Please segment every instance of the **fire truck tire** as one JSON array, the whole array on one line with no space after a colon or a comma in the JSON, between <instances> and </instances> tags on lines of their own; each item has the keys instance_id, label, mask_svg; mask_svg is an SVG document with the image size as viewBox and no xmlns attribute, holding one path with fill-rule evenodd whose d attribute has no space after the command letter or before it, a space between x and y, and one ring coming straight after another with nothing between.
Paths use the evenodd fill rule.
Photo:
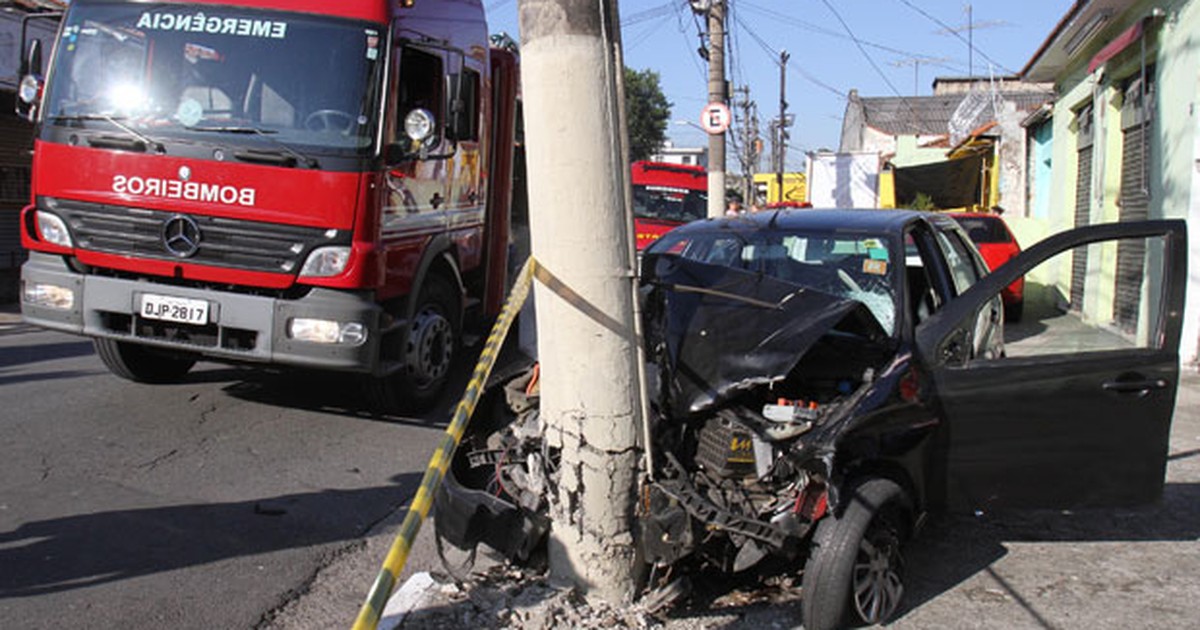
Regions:
<instances>
[{"instance_id":1,"label":"fire truck tire","mask_svg":"<svg viewBox=\"0 0 1200 630\"><path fill-rule=\"evenodd\" d=\"M370 390L375 407L387 412L407 412L428 410L438 401L448 379L450 370L457 356L459 347L458 299L452 283L440 274L432 273L425 280L419 294L405 345L399 352L405 366L398 372L387 376L372 379Z\"/></svg>"},{"instance_id":2,"label":"fire truck tire","mask_svg":"<svg viewBox=\"0 0 1200 630\"><path fill-rule=\"evenodd\" d=\"M97 354L108 369L116 376L135 382L157 384L179 382L186 375L196 362L197 358L162 351L141 345L104 338L96 338L93 343Z\"/></svg>"},{"instance_id":3,"label":"fire truck tire","mask_svg":"<svg viewBox=\"0 0 1200 630\"><path fill-rule=\"evenodd\" d=\"M809 630L823 630L885 623L897 611L904 592L901 547L907 535L910 501L900 486L888 479L869 478L855 486L846 496L849 503L840 515L829 515L819 523L813 537L810 555L804 569L801 606L803 627Z\"/></svg>"}]
</instances>

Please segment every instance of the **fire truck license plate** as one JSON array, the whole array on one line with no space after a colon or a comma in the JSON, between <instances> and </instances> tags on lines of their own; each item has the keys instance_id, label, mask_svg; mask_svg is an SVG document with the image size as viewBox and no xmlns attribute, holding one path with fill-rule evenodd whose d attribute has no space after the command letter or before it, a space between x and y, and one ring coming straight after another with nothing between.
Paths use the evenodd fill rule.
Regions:
<instances>
[{"instance_id":1,"label":"fire truck license plate","mask_svg":"<svg viewBox=\"0 0 1200 630\"><path fill-rule=\"evenodd\" d=\"M142 294L141 316L146 318L187 324L204 325L208 323L208 313L209 305L207 301L149 294Z\"/></svg>"}]
</instances>

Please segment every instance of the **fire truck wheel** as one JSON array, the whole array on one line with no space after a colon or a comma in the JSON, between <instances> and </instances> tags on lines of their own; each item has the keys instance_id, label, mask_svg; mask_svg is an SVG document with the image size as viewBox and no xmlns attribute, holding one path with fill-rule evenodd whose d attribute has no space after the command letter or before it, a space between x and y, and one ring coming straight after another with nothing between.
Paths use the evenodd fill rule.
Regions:
<instances>
[{"instance_id":1,"label":"fire truck wheel","mask_svg":"<svg viewBox=\"0 0 1200 630\"><path fill-rule=\"evenodd\" d=\"M404 363L403 369L392 375L373 379L371 390L376 406L385 411L424 411L437 402L448 379L450 369L457 354L459 325L456 317L458 300L452 285L444 276L433 274L426 279L420 292L405 345L399 354Z\"/></svg>"},{"instance_id":2,"label":"fire truck wheel","mask_svg":"<svg viewBox=\"0 0 1200 630\"><path fill-rule=\"evenodd\" d=\"M145 383L168 383L179 382L189 371L196 362L196 358L162 351L141 345L104 338L94 339L94 346L97 354L105 365L114 375L131 381Z\"/></svg>"}]
</instances>

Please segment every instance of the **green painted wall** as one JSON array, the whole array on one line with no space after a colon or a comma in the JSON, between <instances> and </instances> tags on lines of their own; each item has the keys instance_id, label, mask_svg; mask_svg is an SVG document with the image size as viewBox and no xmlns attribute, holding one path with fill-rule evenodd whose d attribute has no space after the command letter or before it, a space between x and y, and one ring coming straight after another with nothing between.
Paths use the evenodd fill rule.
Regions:
<instances>
[{"instance_id":1,"label":"green painted wall","mask_svg":"<svg viewBox=\"0 0 1200 630\"><path fill-rule=\"evenodd\" d=\"M1057 100L1053 112L1052 179L1048 214L1014 218L1008 221L1022 244L1029 245L1052 233L1071 228L1074 224L1079 142L1077 109L1090 102L1095 110L1096 141L1093 151L1090 222L1110 222L1118 220L1122 139L1120 111L1123 81L1142 72L1142 42L1146 49L1145 61L1154 74L1155 93L1149 158L1150 218L1183 218L1189 221L1190 264L1189 297L1181 356L1184 362L1195 362L1200 343L1200 207L1194 202L1200 146L1200 122L1200 0L1168 0L1156 2L1138 2L1114 17L1102 33L1077 53L1070 66L1056 81ZM1115 36L1156 9L1161 8L1164 15L1148 20L1143 38L1090 74L1086 67L1096 52ZM1089 257L1089 268L1099 270L1101 278L1096 287L1110 286L1113 260L1099 250ZM1053 283L1064 294L1069 294L1070 266L1066 260L1037 281ZM1102 290L1084 300L1085 315L1102 321L1111 314L1098 312L1109 296ZM1148 278L1146 285L1151 298L1161 284L1161 278ZM1142 318L1143 330L1150 317Z\"/></svg>"}]
</instances>

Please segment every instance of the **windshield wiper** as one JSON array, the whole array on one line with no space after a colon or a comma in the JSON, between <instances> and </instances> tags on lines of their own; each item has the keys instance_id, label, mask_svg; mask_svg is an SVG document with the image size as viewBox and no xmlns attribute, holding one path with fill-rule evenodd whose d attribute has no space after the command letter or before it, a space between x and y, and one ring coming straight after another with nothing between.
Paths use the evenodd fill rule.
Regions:
<instances>
[{"instance_id":1,"label":"windshield wiper","mask_svg":"<svg viewBox=\"0 0 1200 630\"><path fill-rule=\"evenodd\" d=\"M303 154L271 136L276 131L260 129L256 127L248 126L226 125L228 126L185 126L191 131L238 134L254 134L264 138L281 149L283 153L250 150L242 152L236 152L235 157L249 161L256 161L274 163L290 166L289 161L283 154L304 165L309 168L317 168L319 164L316 159Z\"/></svg>"},{"instance_id":2,"label":"windshield wiper","mask_svg":"<svg viewBox=\"0 0 1200 630\"><path fill-rule=\"evenodd\" d=\"M145 151L148 147L159 153L164 153L164 145L160 142L149 137L120 122L128 117L119 117L98 113L90 114L64 115L56 115L50 116L51 122L78 121L106 121L136 139L140 146L134 144L124 145L118 139L101 137L89 138L89 144L102 146L106 145Z\"/></svg>"}]
</instances>

